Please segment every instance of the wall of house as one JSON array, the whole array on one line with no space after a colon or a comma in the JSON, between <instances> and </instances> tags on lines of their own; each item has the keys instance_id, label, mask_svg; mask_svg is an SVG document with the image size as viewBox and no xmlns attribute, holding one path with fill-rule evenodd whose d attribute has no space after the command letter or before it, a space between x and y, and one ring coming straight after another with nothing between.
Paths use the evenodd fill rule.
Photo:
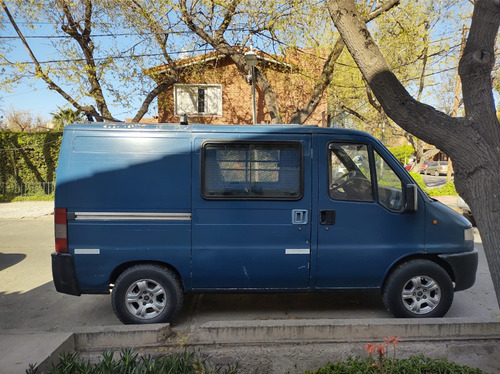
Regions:
<instances>
[{"instance_id":1,"label":"wall of house","mask_svg":"<svg viewBox=\"0 0 500 374\"><path fill-rule=\"evenodd\" d=\"M252 87L238 71L235 64L228 58L223 58L207 64L198 63L185 68L180 83L201 84L222 84L222 117L203 117L199 116L191 118L192 122L211 124L252 124L253 120L252 113ZM277 64L260 64L258 68L265 73L272 85L277 95L284 123L289 123L293 113L297 107L301 107L309 100L314 82L309 83L305 81L304 75L285 71ZM158 122L175 123L179 122L179 117L174 115L174 103L173 86L158 95ZM263 94L260 89L256 86L256 100L257 122L262 124L270 123L271 118L266 108ZM327 106L325 94L322 102L305 124L321 125L326 120Z\"/></svg>"}]
</instances>

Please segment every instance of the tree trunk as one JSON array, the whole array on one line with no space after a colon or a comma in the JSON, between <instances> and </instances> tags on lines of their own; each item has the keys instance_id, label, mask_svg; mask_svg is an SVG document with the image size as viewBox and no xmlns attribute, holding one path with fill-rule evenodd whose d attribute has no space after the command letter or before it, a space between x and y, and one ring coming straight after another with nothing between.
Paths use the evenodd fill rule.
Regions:
<instances>
[{"instance_id":1,"label":"tree trunk","mask_svg":"<svg viewBox=\"0 0 500 374\"><path fill-rule=\"evenodd\" d=\"M481 234L497 297L500 305L500 132L500 128L492 95L491 74L494 61L494 44L500 21L500 2L493 0L476 0L470 32L459 67L459 71L462 81L466 118L454 118L414 99L409 94L391 71L356 9L354 0L326 0L330 15L357 65L389 117L405 130L442 150L452 158L455 172L455 181L457 190L470 206Z\"/></svg>"}]
</instances>

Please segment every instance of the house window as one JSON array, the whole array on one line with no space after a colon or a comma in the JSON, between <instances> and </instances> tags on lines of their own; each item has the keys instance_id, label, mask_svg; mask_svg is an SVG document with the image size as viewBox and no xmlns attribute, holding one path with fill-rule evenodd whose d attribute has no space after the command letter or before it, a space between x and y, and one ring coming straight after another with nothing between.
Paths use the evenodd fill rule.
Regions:
<instances>
[{"instance_id":1,"label":"house window","mask_svg":"<svg viewBox=\"0 0 500 374\"><path fill-rule=\"evenodd\" d=\"M218 142L204 144L202 151L202 171L201 194L206 199L215 199L246 200L250 199L261 200L265 199L280 200L297 200L301 198L303 193L302 174L302 151L300 143L290 142L235 142L227 143Z\"/></svg>"},{"instance_id":2,"label":"house window","mask_svg":"<svg viewBox=\"0 0 500 374\"><path fill-rule=\"evenodd\" d=\"M203 114L205 113L205 88L198 88L198 113Z\"/></svg>"},{"instance_id":3,"label":"house window","mask_svg":"<svg viewBox=\"0 0 500 374\"><path fill-rule=\"evenodd\" d=\"M175 108L174 112L177 117L183 114L195 117L199 116L222 117L222 85L208 85L186 84L178 84L174 86L174 104Z\"/></svg>"}]
</instances>

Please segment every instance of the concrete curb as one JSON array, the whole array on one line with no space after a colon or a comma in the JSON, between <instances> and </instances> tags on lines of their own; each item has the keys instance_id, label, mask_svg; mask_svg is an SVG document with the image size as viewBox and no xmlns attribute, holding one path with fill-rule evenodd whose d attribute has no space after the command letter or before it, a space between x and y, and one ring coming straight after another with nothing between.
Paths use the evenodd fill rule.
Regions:
<instances>
[{"instance_id":1,"label":"concrete curb","mask_svg":"<svg viewBox=\"0 0 500 374\"><path fill-rule=\"evenodd\" d=\"M220 344L246 344L250 343L273 342L281 343L286 342L365 342L390 336L399 336L411 341L448 340L473 340L500 339L500 319L492 319L482 320L463 318L442 319L441 318L423 320L414 319L345 320L334 319L302 320L250 321L228 322L210 322L203 325L189 339L189 343L208 344L213 343Z\"/></svg>"},{"instance_id":2,"label":"concrete curb","mask_svg":"<svg viewBox=\"0 0 500 374\"><path fill-rule=\"evenodd\" d=\"M0 334L0 374L8 374L25 373L30 364L35 364L38 373L45 373L55 364L59 363L59 356L63 353L94 351L102 352L106 350L117 350L128 347L155 347L163 345L171 332L169 324L157 324L155 325L124 325L101 327L94 327L72 333L33 333L22 331L5 331Z\"/></svg>"},{"instance_id":3,"label":"concrete curb","mask_svg":"<svg viewBox=\"0 0 500 374\"><path fill-rule=\"evenodd\" d=\"M93 327L79 331L75 331L75 348L77 351L100 350L121 348L139 346L143 347L146 346L151 347L163 344L172 333L169 324L151 324L149 325L122 325L99 327Z\"/></svg>"},{"instance_id":4,"label":"concrete curb","mask_svg":"<svg viewBox=\"0 0 500 374\"><path fill-rule=\"evenodd\" d=\"M174 349L184 349L188 347L205 347L211 355L220 356L227 360L231 358L231 354L238 352L235 358L245 361L248 354L248 347L258 347L257 350L265 350L266 361L274 362L278 359L274 355L283 355L286 350L294 351L307 348L311 360L314 355L314 346L322 347L322 352L329 352L330 361L335 350L341 349L345 353L352 353L352 347L361 346L369 342L381 342L386 336L399 336L409 346L417 344L422 353L431 356L437 352L435 347L454 346L464 346L460 350L459 360L476 360L478 348L485 356L478 365L491 369L491 362L499 361L493 357L486 357L488 350L496 357L500 348L500 319L487 319L451 318L418 320L413 319L345 320L336 319L235 321L227 322L218 321L206 323L193 332L178 331L176 337L169 324L135 325L122 325L86 328L72 333L41 333L11 332L0 334L0 349L4 353L0 358L0 373L24 373L30 363L37 363L38 370L42 373L47 371L53 363L57 363L60 354L64 352L78 352L88 356L101 353L105 350L118 351L123 348L132 347L144 351L162 351L167 347ZM474 347L471 358L467 358L467 347ZM249 358L248 368L253 364Z\"/></svg>"},{"instance_id":5,"label":"concrete curb","mask_svg":"<svg viewBox=\"0 0 500 374\"><path fill-rule=\"evenodd\" d=\"M487 372L499 372L500 366L498 359L500 352L500 319L488 319L450 318L417 320L413 319L349 320L333 319L233 321L229 322L217 321L205 323L193 331L179 330L169 336L170 328L161 325L137 326L140 330L134 331L134 326L112 326L103 331L101 346L107 346L106 337L111 336L115 342L115 350L133 346L140 354L156 356L172 352L181 352L185 349L199 351L205 356L209 356L214 365L238 364L238 373L245 374L301 373L324 365L329 361L334 362L344 360L349 356L366 356L363 347L368 343L383 343L386 336L398 336L404 341L398 347L398 358L419 354L429 357L445 357L454 362L479 368ZM88 344L87 348L79 350L83 357L96 358L101 352L94 346ZM130 343L144 340L139 337L145 334L151 336L143 341L150 341L149 346ZM121 335L123 327L127 330L120 339L115 340L116 334Z\"/></svg>"},{"instance_id":6,"label":"concrete curb","mask_svg":"<svg viewBox=\"0 0 500 374\"><path fill-rule=\"evenodd\" d=\"M74 337L73 333L29 333L20 331L16 332L3 332L0 335L0 351L3 353L0 356L0 373L10 374L21 373L25 373L31 363L38 368L38 372L42 373L49 370L53 363L58 363L60 354L67 352L74 352L75 348Z\"/></svg>"}]
</instances>

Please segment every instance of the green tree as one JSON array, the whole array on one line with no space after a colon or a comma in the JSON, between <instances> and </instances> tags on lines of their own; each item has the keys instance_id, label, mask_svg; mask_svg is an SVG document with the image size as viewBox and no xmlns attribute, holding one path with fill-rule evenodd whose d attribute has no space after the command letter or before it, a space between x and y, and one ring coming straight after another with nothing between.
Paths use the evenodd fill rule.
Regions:
<instances>
[{"instance_id":1,"label":"green tree","mask_svg":"<svg viewBox=\"0 0 500 374\"><path fill-rule=\"evenodd\" d=\"M232 58L241 74L245 74L250 70L244 59L244 53L235 46L227 32L230 25L242 23L247 25L249 35L263 35L275 41L279 44L307 46L317 45L317 53L321 56L326 51L321 39L329 33L327 28L321 26L325 24L322 18L318 3L313 1L259 1L257 5L253 0L236 0L225 2L213 1L180 0L179 5L182 19L189 29L195 33L205 42L221 53ZM337 60L342 53L344 46L342 40L338 39L334 45L328 49L326 55L320 76L316 78L310 99L306 101L305 107L297 108L290 121L292 123L304 123L318 105L334 74ZM263 93L267 108L270 113L272 123L282 123L279 102L275 91L263 71L256 69L256 80L258 85ZM371 21L398 4L400 0L389 0L380 4L376 2L370 2L366 8L366 21ZM288 35L300 35L300 40ZM308 77L307 71L301 71L304 77ZM246 44L247 39L241 43Z\"/></svg>"},{"instance_id":2,"label":"green tree","mask_svg":"<svg viewBox=\"0 0 500 374\"><path fill-rule=\"evenodd\" d=\"M500 23L500 7L497 0L476 0L469 33L458 70L461 78L463 98L466 113L464 117L453 117L413 98L391 70L356 7L354 0L327 0L329 13L349 51L375 95L389 117L407 131L446 152L453 160L455 175L455 184L458 192L469 203L480 231L498 299L500 304L500 216L500 201L498 191L500 184L500 125L497 117L492 88L491 76L495 61L495 41Z\"/></svg>"},{"instance_id":3,"label":"green tree","mask_svg":"<svg viewBox=\"0 0 500 374\"><path fill-rule=\"evenodd\" d=\"M53 122L56 126L55 130L63 130L66 125L73 123L80 122L85 120L84 115L80 111L69 108L64 108L58 107L59 111L54 113L51 113Z\"/></svg>"},{"instance_id":4,"label":"green tree","mask_svg":"<svg viewBox=\"0 0 500 374\"><path fill-rule=\"evenodd\" d=\"M132 120L139 121L158 94L179 79L175 64L175 57L180 48L199 50L209 47L233 59L242 75L247 75L249 70L240 47L249 45L252 37L270 41L258 43L283 56L289 47L316 48L318 56L325 60L320 77L315 77L313 94L303 107L298 107L292 118L292 123L303 123L317 106L330 82L335 69L335 63L344 48L341 39L331 51L324 49L326 36L333 33L333 28L325 15L322 4L312 1L269 1L241 0L223 1L203 0L156 1L146 0L56 0L40 2L29 2L18 0L0 0L4 19L9 22L24 45L31 61L27 63L10 62L5 44L0 57L0 63L14 72L4 76L2 88L6 88L25 79L40 79L66 99L75 109L98 120L116 120L110 109L110 102L118 103L127 108L131 106L130 99L140 94L143 100ZM36 30L40 21L58 25L54 30L56 39L52 39L55 55L64 56L59 61L39 61L15 18L23 21L24 30ZM282 122L280 103L264 72L257 69L257 83L262 91L273 122ZM143 69L162 63L169 65L171 74L166 80L155 86ZM126 51L117 44L101 44L99 35L115 36L117 27L133 40ZM366 20L373 19L398 4L400 0L388 0L381 5L375 2L367 6ZM304 70L300 72L306 80L310 72Z\"/></svg>"}]
</instances>

